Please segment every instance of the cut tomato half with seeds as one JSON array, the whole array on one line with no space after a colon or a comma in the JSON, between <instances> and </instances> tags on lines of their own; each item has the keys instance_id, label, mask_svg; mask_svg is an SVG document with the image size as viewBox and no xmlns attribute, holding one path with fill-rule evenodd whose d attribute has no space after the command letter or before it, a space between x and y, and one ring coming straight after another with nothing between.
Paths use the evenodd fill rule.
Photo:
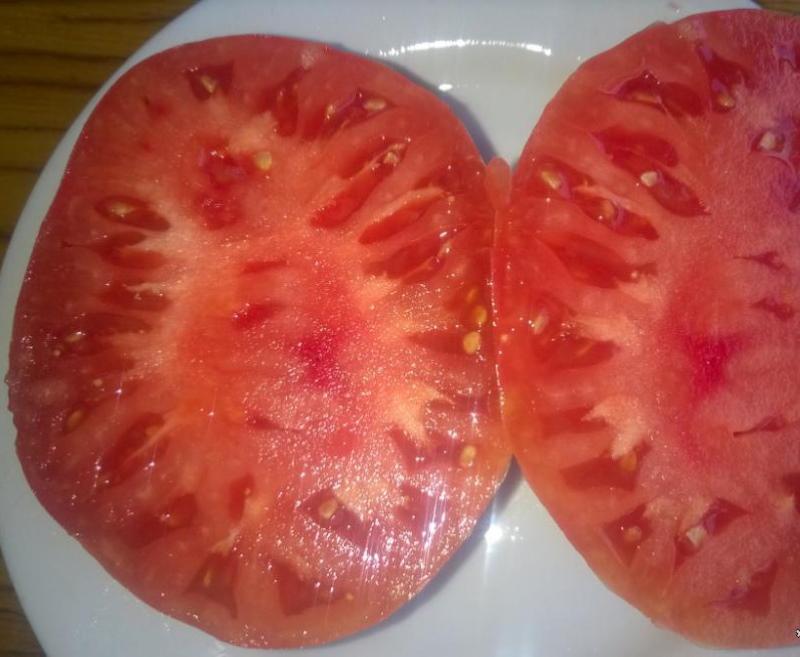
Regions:
<instances>
[{"instance_id":1,"label":"cut tomato half with seeds","mask_svg":"<svg viewBox=\"0 0 800 657\"><path fill-rule=\"evenodd\" d=\"M798 103L800 99L800 21L755 10L692 16L671 25L657 24L582 65L551 102L528 142L514 176L509 210L502 214L496 256L497 343L505 419L514 450L531 485L592 568L612 588L658 622L703 643L725 646L764 646L794 643L800 620L800 388L798 384L800 272Z\"/></svg>"},{"instance_id":2,"label":"cut tomato half with seeds","mask_svg":"<svg viewBox=\"0 0 800 657\"><path fill-rule=\"evenodd\" d=\"M185 45L152 57L125 74L104 97L86 124L39 237L17 308L8 380L22 466L39 500L117 579L152 606L228 641L249 646L298 646L328 641L367 627L385 617L416 594L468 536L504 474L509 456L499 429L492 373L488 283L493 211L479 154L458 120L439 99L382 65L314 43L244 35Z\"/></svg>"}]
</instances>

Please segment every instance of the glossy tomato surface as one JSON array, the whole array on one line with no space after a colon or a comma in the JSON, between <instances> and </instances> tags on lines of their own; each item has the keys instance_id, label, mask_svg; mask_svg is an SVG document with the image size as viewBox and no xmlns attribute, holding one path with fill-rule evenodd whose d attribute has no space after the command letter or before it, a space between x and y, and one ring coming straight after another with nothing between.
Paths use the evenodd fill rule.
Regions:
<instances>
[{"instance_id":1,"label":"glossy tomato surface","mask_svg":"<svg viewBox=\"0 0 800 657\"><path fill-rule=\"evenodd\" d=\"M128 71L103 98L85 126L37 242L17 307L8 379L22 467L41 504L120 581L149 605L231 642L249 646L300 646L332 640L376 623L414 596L467 537L506 470L508 455L498 427L489 334L491 311L487 290L493 211L484 187L484 165L463 126L436 97L384 66L316 43L243 35L189 44L156 55Z\"/></svg>"},{"instance_id":2,"label":"glossy tomato surface","mask_svg":"<svg viewBox=\"0 0 800 657\"><path fill-rule=\"evenodd\" d=\"M800 254L800 21L756 10L695 15L670 25L657 24L580 66L551 102L527 143L514 177L510 208L500 219L495 274L499 324L497 339L505 418L514 449L528 480L569 538L604 582L656 621L703 643L724 646L764 646L794 643L800 619L800 337L798 322Z\"/></svg>"}]
</instances>

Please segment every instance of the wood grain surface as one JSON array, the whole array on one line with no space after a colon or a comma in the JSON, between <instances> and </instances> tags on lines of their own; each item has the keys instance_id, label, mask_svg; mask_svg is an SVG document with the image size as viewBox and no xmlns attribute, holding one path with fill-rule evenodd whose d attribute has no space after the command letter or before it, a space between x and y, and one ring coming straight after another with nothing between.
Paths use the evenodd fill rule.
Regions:
<instances>
[{"instance_id":1,"label":"wood grain surface","mask_svg":"<svg viewBox=\"0 0 800 657\"><path fill-rule=\"evenodd\" d=\"M191 4L192 0L0 0L0 159L0 263L21 208L49 155L69 125L99 87L145 40ZM0 657L44 657L19 605L4 565L0 558ZM772 0L761 4L776 10L800 13L800 0Z\"/></svg>"}]
</instances>

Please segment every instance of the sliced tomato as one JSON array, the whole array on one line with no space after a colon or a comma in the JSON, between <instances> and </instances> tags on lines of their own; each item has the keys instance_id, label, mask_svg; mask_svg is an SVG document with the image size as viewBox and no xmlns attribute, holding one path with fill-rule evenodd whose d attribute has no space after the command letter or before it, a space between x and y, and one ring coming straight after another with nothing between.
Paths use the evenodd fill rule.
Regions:
<instances>
[{"instance_id":1,"label":"sliced tomato","mask_svg":"<svg viewBox=\"0 0 800 657\"><path fill-rule=\"evenodd\" d=\"M603 581L653 619L700 642L725 646L766 646L797 642L795 630L800 624L800 342L800 233L798 229L800 142L800 21L755 10L692 16L671 25L657 24L582 65L549 105L526 146L514 176L511 203L499 229L495 276L499 324L497 340L505 419L516 454L529 481L567 535Z\"/></svg>"},{"instance_id":2,"label":"sliced tomato","mask_svg":"<svg viewBox=\"0 0 800 657\"><path fill-rule=\"evenodd\" d=\"M455 116L437 98L384 66L316 43L244 35L186 45L154 56L129 71L101 100L82 133L39 237L17 308L9 378L19 457L32 488L48 511L121 582L153 607L233 643L250 646L299 646L332 640L376 623L413 597L467 537L505 472L508 457L495 408L488 285L492 213L479 154Z\"/></svg>"}]
</instances>

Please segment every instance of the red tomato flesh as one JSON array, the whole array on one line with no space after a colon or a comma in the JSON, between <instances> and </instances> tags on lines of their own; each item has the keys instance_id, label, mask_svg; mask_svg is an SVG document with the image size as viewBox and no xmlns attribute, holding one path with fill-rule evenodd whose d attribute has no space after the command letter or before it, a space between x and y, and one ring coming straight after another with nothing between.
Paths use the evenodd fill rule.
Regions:
<instances>
[{"instance_id":1,"label":"red tomato flesh","mask_svg":"<svg viewBox=\"0 0 800 657\"><path fill-rule=\"evenodd\" d=\"M37 242L17 308L8 380L23 470L41 503L119 581L155 608L233 643L250 646L299 646L329 641L372 625L415 596L467 537L505 472L508 459L495 407L488 284L492 213L480 156L456 117L434 96L382 65L311 42L243 35L190 44L154 56L127 72L103 98L85 126Z\"/></svg>"},{"instance_id":2,"label":"red tomato flesh","mask_svg":"<svg viewBox=\"0 0 800 657\"><path fill-rule=\"evenodd\" d=\"M765 646L795 643L800 619L800 356L798 323L800 304L800 179L800 20L759 11L737 11L692 16L671 25L657 24L582 65L558 92L530 137L514 176L511 203L498 228L495 281L499 328L497 340L505 422L516 454L530 483L568 536L602 580L653 619L702 643L724 646Z\"/></svg>"}]
</instances>

